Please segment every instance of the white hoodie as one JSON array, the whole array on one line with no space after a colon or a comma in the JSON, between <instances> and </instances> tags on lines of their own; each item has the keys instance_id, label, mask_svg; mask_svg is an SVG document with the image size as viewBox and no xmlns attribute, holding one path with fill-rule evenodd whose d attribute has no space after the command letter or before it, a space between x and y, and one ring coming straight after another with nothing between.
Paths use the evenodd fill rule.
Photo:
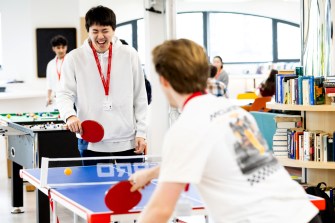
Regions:
<instances>
[{"instance_id":1,"label":"white hoodie","mask_svg":"<svg viewBox=\"0 0 335 223\"><path fill-rule=\"evenodd\" d=\"M88 149L100 152L118 152L133 149L135 136L146 138L146 117L148 108L144 77L138 55L135 49L127 45L123 45L117 37L113 37L112 61L110 78L109 97L105 96L104 88L102 82L92 50L87 39L82 46L68 53L63 63L61 80L59 89L57 93L57 105L62 118L65 122L68 117L75 115L82 121L87 120L93 120L97 121L103 125L105 133L102 141L97 143L89 143ZM106 73L108 61L108 50L104 53L98 55L101 66L102 72L106 80ZM103 110L103 102L107 100L112 104L112 110L108 111ZM76 113L73 106L74 102L78 113Z\"/></svg>"}]
</instances>

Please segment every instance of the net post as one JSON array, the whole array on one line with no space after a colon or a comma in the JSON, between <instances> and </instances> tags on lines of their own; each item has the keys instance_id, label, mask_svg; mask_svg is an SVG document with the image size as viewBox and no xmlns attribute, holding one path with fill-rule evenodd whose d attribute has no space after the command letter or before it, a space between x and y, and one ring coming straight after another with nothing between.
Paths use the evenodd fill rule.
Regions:
<instances>
[{"instance_id":1,"label":"net post","mask_svg":"<svg viewBox=\"0 0 335 223\"><path fill-rule=\"evenodd\" d=\"M47 185L48 169L49 165L49 158L43 157L42 156L41 165L41 169L40 182L40 186L43 188L45 188Z\"/></svg>"}]
</instances>

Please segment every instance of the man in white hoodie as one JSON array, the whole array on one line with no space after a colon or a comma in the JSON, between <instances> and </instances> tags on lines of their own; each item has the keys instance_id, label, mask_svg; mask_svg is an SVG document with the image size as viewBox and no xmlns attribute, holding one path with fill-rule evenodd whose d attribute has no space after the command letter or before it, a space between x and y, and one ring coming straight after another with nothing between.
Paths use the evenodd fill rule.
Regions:
<instances>
[{"instance_id":1,"label":"man in white hoodie","mask_svg":"<svg viewBox=\"0 0 335 223\"><path fill-rule=\"evenodd\" d=\"M116 18L114 12L109 8L102 6L92 7L86 14L85 19L85 24L89 37L82 46L70 52L65 59L62 68L62 76L59 90L57 93L57 104L62 118L65 120L70 131L77 133L78 139L78 147L82 157L113 156L125 156L142 154L146 147L146 131L147 99L144 76L142 72L140 60L136 50L129 46L122 44L118 38L114 35L116 27ZM83 132L81 124L83 120L95 120L103 125L105 132L102 141L95 143L88 143L79 137ZM76 111L72 107L75 103Z\"/></svg>"}]
</instances>

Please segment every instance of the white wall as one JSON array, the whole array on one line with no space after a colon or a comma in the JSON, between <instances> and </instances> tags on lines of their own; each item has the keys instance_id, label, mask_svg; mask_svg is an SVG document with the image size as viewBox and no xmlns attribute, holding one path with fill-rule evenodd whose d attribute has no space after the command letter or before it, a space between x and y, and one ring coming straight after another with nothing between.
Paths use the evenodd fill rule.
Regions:
<instances>
[{"instance_id":1,"label":"white wall","mask_svg":"<svg viewBox=\"0 0 335 223\"><path fill-rule=\"evenodd\" d=\"M0 7L2 27L2 50L1 54L3 59L2 69L0 71L0 78L4 77L4 75L9 78L17 77L21 78L25 77L28 79L32 78L34 73L33 62L34 52L32 44L33 40L33 31L31 27L32 14L30 1L22 1L16 0L10 1L0 0Z\"/></svg>"},{"instance_id":2,"label":"white wall","mask_svg":"<svg viewBox=\"0 0 335 223\"><path fill-rule=\"evenodd\" d=\"M78 0L12 0L0 0L0 8L2 27L2 43L2 69L0 69L0 79L21 79L25 81L35 83L39 88L45 85L43 78L37 79L37 73L36 40L36 36L35 32L36 28L69 27L73 27L77 28L77 36L79 44L79 33L80 17L85 16L86 11L93 6L101 4L111 7L116 13L118 22L122 22L138 18L143 17L143 1L135 0L129 0L125 1L121 0L108 1Z\"/></svg>"},{"instance_id":3,"label":"white wall","mask_svg":"<svg viewBox=\"0 0 335 223\"><path fill-rule=\"evenodd\" d=\"M0 70L0 79L11 79L15 78L34 83L40 87L45 85L43 78L37 79L35 28L62 27L76 27L79 39L79 28L80 22L79 18L84 16L87 10L93 6L101 4L109 7L113 9L117 16L117 22L119 23L138 18L144 17L144 1L140 0L37 0L0 0L0 8L2 27L2 53L3 66ZM216 1L212 0L207 1L189 0L177 0L177 11L207 10L218 11L227 11L242 12L267 16L284 19L298 23L300 20L300 2L292 0L290 1L276 0L255 0L249 1L227 0Z\"/></svg>"}]
</instances>

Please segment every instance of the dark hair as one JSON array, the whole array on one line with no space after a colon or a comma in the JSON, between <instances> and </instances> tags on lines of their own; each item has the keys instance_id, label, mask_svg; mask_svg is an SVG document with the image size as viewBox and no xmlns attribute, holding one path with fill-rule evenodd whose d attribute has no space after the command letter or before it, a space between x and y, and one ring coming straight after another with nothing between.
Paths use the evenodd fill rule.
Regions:
<instances>
[{"instance_id":1,"label":"dark hair","mask_svg":"<svg viewBox=\"0 0 335 223\"><path fill-rule=\"evenodd\" d=\"M260 90L260 92L263 97L268 96L273 96L275 94L276 86L276 74L278 74L278 70L272 69L271 70L268 77L265 81L264 83L261 83Z\"/></svg>"},{"instance_id":2,"label":"dark hair","mask_svg":"<svg viewBox=\"0 0 335 223\"><path fill-rule=\"evenodd\" d=\"M99 5L99 6L91 8L86 14L85 17L85 26L88 33L89 29L92 25L111 26L114 31L116 28L116 17L114 12L110 9L106 7Z\"/></svg>"},{"instance_id":3,"label":"dark hair","mask_svg":"<svg viewBox=\"0 0 335 223\"><path fill-rule=\"evenodd\" d=\"M190 40L184 39L180 39L174 40L165 41L163 44L156 46L152 52L155 69L159 76L163 76L171 85L174 90L180 94L187 94L205 90L207 85L207 81L209 74L209 66L207 56L203 47Z\"/></svg>"},{"instance_id":4,"label":"dark hair","mask_svg":"<svg viewBox=\"0 0 335 223\"><path fill-rule=\"evenodd\" d=\"M66 38L64 36L60 35L57 35L53 37L50 41L50 43L52 47L61 46L67 46L68 42Z\"/></svg>"},{"instance_id":5,"label":"dark hair","mask_svg":"<svg viewBox=\"0 0 335 223\"><path fill-rule=\"evenodd\" d=\"M126 42L127 41L123 39L119 39L123 45L130 45Z\"/></svg>"},{"instance_id":6,"label":"dark hair","mask_svg":"<svg viewBox=\"0 0 335 223\"><path fill-rule=\"evenodd\" d=\"M210 77L213 78L214 78L217 73L217 67L213 66L215 65L210 64Z\"/></svg>"},{"instance_id":7,"label":"dark hair","mask_svg":"<svg viewBox=\"0 0 335 223\"><path fill-rule=\"evenodd\" d=\"M278 75L278 70L274 69L271 69L271 70L267 79L265 82L275 82L276 76L277 73Z\"/></svg>"},{"instance_id":8,"label":"dark hair","mask_svg":"<svg viewBox=\"0 0 335 223\"><path fill-rule=\"evenodd\" d=\"M221 57L220 56L216 56L213 58L218 58L220 61L222 65L221 66L221 70L223 67L223 61Z\"/></svg>"}]
</instances>

